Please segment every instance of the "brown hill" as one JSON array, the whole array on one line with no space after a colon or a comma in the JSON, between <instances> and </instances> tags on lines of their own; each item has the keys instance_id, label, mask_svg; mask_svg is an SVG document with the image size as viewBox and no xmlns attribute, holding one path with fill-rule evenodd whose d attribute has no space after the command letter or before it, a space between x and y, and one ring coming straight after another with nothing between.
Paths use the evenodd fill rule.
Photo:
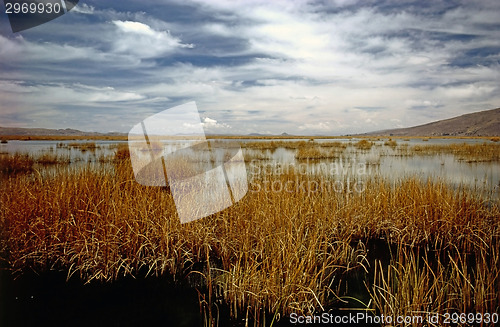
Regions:
<instances>
[{"instance_id":1,"label":"brown hill","mask_svg":"<svg viewBox=\"0 0 500 327\"><path fill-rule=\"evenodd\" d=\"M65 136L69 137L74 136L91 136L95 137L100 136L121 136L127 134L113 132L109 133L87 132L69 128L65 129L57 129L35 128L28 128L6 127L0 127L0 136L61 136L61 137Z\"/></svg>"},{"instance_id":2,"label":"brown hill","mask_svg":"<svg viewBox=\"0 0 500 327\"><path fill-rule=\"evenodd\" d=\"M500 108L489 110L468 114L465 114L460 116L413 127L385 130L366 133L366 135L395 136L500 136Z\"/></svg>"},{"instance_id":3,"label":"brown hill","mask_svg":"<svg viewBox=\"0 0 500 327\"><path fill-rule=\"evenodd\" d=\"M43 136L78 135L94 135L97 133L88 133L73 129L56 129L34 128L22 128L4 127L0 127L0 135L36 135Z\"/></svg>"}]
</instances>

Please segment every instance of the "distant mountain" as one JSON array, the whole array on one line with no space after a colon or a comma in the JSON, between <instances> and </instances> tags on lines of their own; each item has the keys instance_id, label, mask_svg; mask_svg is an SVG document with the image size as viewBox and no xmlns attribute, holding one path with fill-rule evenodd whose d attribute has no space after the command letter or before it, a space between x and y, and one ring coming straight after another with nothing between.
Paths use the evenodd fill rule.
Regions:
<instances>
[{"instance_id":1,"label":"distant mountain","mask_svg":"<svg viewBox=\"0 0 500 327\"><path fill-rule=\"evenodd\" d=\"M19 136L112 136L116 135L117 136L124 135L126 134L118 133L114 132L110 133L86 132L74 129L66 128L68 129L57 129L35 128L18 128L4 127L0 127L0 135Z\"/></svg>"},{"instance_id":2,"label":"distant mountain","mask_svg":"<svg viewBox=\"0 0 500 327\"><path fill-rule=\"evenodd\" d=\"M489 110L468 114L465 114L460 116L413 127L385 130L366 133L362 135L399 136L500 136L500 108Z\"/></svg>"},{"instance_id":3,"label":"distant mountain","mask_svg":"<svg viewBox=\"0 0 500 327\"><path fill-rule=\"evenodd\" d=\"M500 136L500 108L489 110L464 115L413 127L384 130L365 133L360 135L381 136ZM86 132L74 129L20 128L0 127L0 136L4 135L15 136L69 136L91 136L95 137L104 136L115 136L126 137L127 133L110 132L112 133ZM261 137L270 136L274 136L269 134L252 133L248 136L257 136ZM279 136L284 137L293 136L287 133L283 133Z\"/></svg>"}]
</instances>

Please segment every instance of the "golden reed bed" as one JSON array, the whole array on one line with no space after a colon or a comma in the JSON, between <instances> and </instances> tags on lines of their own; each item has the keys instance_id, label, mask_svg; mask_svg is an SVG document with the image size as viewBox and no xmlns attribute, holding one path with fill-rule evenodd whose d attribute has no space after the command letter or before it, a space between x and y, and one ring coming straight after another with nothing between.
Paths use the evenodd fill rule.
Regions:
<instances>
[{"instance_id":1,"label":"golden reed bed","mask_svg":"<svg viewBox=\"0 0 500 327\"><path fill-rule=\"evenodd\" d=\"M354 192L344 189L314 191L297 188L294 192L274 192L264 188L251 190L242 200L224 211L188 224L180 225L171 194L164 188L144 187L135 182L125 149L105 163L79 168L61 166L56 174L43 174L38 170L3 171L0 182L0 223L2 255L15 275L31 269L41 273L53 269L66 271L68 278L80 278L89 282L99 280L111 282L124 276L169 275L200 288L200 302L208 325L217 324L216 307L222 305L228 306L233 317L252 317L255 325L270 324L269 315L275 320L291 313L309 314L343 306L348 302L375 314L393 315L420 312L442 314L446 312L500 312L500 211L498 199L488 200L466 188L451 189L442 180L424 181L412 177L394 182L372 177L367 180L363 192ZM318 179L288 169L284 174L252 175L252 183L297 181ZM386 244L385 255L370 250L373 242ZM367 296L358 298L349 291L361 285ZM30 156L15 158L17 165L29 167Z\"/></svg>"}]
</instances>

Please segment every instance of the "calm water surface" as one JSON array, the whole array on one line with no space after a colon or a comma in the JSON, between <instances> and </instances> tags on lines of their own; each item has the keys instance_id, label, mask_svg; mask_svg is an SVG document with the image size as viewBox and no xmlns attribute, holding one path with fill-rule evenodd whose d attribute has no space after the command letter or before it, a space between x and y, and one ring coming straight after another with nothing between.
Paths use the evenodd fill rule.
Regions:
<instances>
[{"instance_id":1,"label":"calm water surface","mask_svg":"<svg viewBox=\"0 0 500 327\"><path fill-rule=\"evenodd\" d=\"M316 139L314 143L333 142L341 142L349 145L337 158L317 160L297 160L295 156L297 149L278 148L273 150L243 149L244 156L247 161L247 172L251 178L258 170L261 172L265 169L257 169L258 165L271 169L279 165L301 167L309 174L320 174L333 179L342 179L347 174L354 174L358 178L367 178L378 176L392 180L398 180L410 176L415 176L425 179L429 178L442 180L454 186L465 185L479 188L483 190L492 191L498 195L500 191L500 162L465 162L450 154L399 156L397 150L383 144L387 139L374 140L375 145L369 151L362 151L350 146L360 140L355 138L347 139L335 139ZM27 153L38 155L48 152L68 156L74 164L81 164L87 162L97 162L99 157L114 155L119 144L125 145L128 141L113 141L107 140L87 141L83 140L73 141L12 141L0 145L0 153ZM443 145L455 143L479 144L492 141L481 139L431 139L427 141L420 139L397 139L398 145ZM164 145L164 151L169 152L177 148L185 146L191 141L187 140ZM96 143L96 149L83 151L76 145L86 143ZM239 139L228 141L243 143L247 141L254 142L265 142L270 140L262 139ZM281 139L277 141L301 141L297 139ZM209 156L205 153L205 159Z\"/></svg>"}]
</instances>

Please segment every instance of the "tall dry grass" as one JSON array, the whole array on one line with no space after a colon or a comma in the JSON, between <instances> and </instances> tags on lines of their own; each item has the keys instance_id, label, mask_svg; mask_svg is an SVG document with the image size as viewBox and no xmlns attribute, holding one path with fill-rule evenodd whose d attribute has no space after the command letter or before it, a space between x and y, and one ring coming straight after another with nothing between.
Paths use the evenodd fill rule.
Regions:
<instances>
[{"instance_id":1,"label":"tall dry grass","mask_svg":"<svg viewBox=\"0 0 500 327\"><path fill-rule=\"evenodd\" d=\"M481 162L500 161L500 144L491 143L473 144L461 143L463 144L455 143L456 144L441 145L437 144L431 145L417 145L408 147L402 152L408 155L433 155L443 153L454 155L458 160L469 162Z\"/></svg>"},{"instance_id":2,"label":"tall dry grass","mask_svg":"<svg viewBox=\"0 0 500 327\"><path fill-rule=\"evenodd\" d=\"M346 147L340 147L324 145L323 146L313 145L305 145L299 147L296 151L295 158L300 160L311 159L327 159L338 158L342 156Z\"/></svg>"},{"instance_id":3,"label":"tall dry grass","mask_svg":"<svg viewBox=\"0 0 500 327\"><path fill-rule=\"evenodd\" d=\"M374 144L374 143L366 139L362 139L354 144L355 147L360 150L367 150L371 149L371 148Z\"/></svg>"},{"instance_id":4,"label":"tall dry grass","mask_svg":"<svg viewBox=\"0 0 500 327\"><path fill-rule=\"evenodd\" d=\"M14 153L12 154L8 153L0 154L0 174L6 175L20 173L25 173L33 171L38 166L42 166L58 164L68 164L72 161L68 154L62 154L50 152L45 152L34 155L30 154Z\"/></svg>"},{"instance_id":5,"label":"tall dry grass","mask_svg":"<svg viewBox=\"0 0 500 327\"><path fill-rule=\"evenodd\" d=\"M341 180L341 188L322 187L336 181L329 178L305 175L291 169L282 174L264 173L250 176L251 190L242 200L224 211L188 224L180 225L172 196L166 188L144 187L135 182L127 152L125 148L118 150L112 164L65 170L55 175L32 174L28 172L3 180L0 186L0 228L3 232L1 248L8 249L6 258L15 274L30 269L40 272L54 269L67 271L68 278L76 276L90 282L94 280L113 281L125 275L141 276L166 274L200 288L200 304L210 324L217 322L217 306L227 305L233 318L252 317L256 324L265 324L266 314L277 317L295 312L306 313L319 312L344 305L351 295L348 290L364 281L371 300L359 299L370 308L380 313L412 312L416 310L441 313L452 310L498 310L500 282L499 261L500 211L498 202L487 202L467 188L452 189L440 180L422 182L415 177L393 182L374 177L367 180L362 192L354 191L347 176ZM372 240L382 240L393 252L390 258L380 257L369 251ZM280 191L262 185L290 185Z\"/></svg>"},{"instance_id":6,"label":"tall dry grass","mask_svg":"<svg viewBox=\"0 0 500 327\"><path fill-rule=\"evenodd\" d=\"M33 166L35 161L33 158L28 155L25 155L17 153L15 154L0 154L0 174L4 174L7 175L25 172L29 172L33 170Z\"/></svg>"},{"instance_id":7,"label":"tall dry grass","mask_svg":"<svg viewBox=\"0 0 500 327\"><path fill-rule=\"evenodd\" d=\"M283 148L294 149L301 147L307 146L308 142L304 140L294 141L289 141L273 140L269 141L267 140L265 141L250 141L242 142L241 144L243 148L254 149L263 149L261 150L270 149L275 149L281 147Z\"/></svg>"},{"instance_id":8,"label":"tall dry grass","mask_svg":"<svg viewBox=\"0 0 500 327\"><path fill-rule=\"evenodd\" d=\"M388 146L393 147L393 148L397 146L398 145L396 140L389 139L383 143L385 144L383 145Z\"/></svg>"},{"instance_id":9,"label":"tall dry grass","mask_svg":"<svg viewBox=\"0 0 500 327\"><path fill-rule=\"evenodd\" d=\"M439 323L432 326L440 326L443 322L445 313L471 314L498 313L500 300L499 288L500 284L500 262L498 238L492 244L485 243L480 245L484 249L477 249L472 252L467 252L459 247L453 247L429 251L421 247L413 248L399 244L391 257L389 264L383 264L381 260L375 260L374 269L375 273L372 285L366 282L376 311L387 316L417 316L440 315ZM474 317L466 326L490 325ZM429 322L423 321L423 323L415 323L411 326L429 326Z\"/></svg>"}]
</instances>

